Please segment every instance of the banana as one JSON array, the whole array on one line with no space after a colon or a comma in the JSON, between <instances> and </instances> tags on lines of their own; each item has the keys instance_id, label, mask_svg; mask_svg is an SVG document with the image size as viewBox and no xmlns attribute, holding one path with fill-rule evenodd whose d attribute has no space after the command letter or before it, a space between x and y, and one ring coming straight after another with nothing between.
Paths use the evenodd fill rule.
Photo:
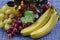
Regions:
<instances>
[{"instance_id":1,"label":"banana","mask_svg":"<svg viewBox=\"0 0 60 40\"><path fill-rule=\"evenodd\" d=\"M22 29L20 33L24 36L26 36L30 35L30 33L34 31L39 29L46 24L49 19L51 15L50 10L52 8L49 8L37 21L30 26L26 28L23 29L23 31Z\"/></svg>"},{"instance_id":2,"label":"banana","mask_svg":"<svg viewBox=\"0 0 60 40\"><path fill-rule=\"evenodd\" d=\"M38 38L42 37L47 34L53 29L56 24L58 20L58 16L56 11L54 11L51 15L51 17L47 23L46 25L45 25L41 28L35 31L30 34L32 38Z\"/></svg>"}]
</instances>

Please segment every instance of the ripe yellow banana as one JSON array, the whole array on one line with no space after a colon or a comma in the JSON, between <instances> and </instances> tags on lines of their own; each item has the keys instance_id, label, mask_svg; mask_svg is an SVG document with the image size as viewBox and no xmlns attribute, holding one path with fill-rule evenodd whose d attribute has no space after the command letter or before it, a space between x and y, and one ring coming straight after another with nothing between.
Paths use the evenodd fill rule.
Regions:
<instances>
[{"instance_id":1,"label":"ripe yellow banana","mask_svg":"<svg viewBox=\"0 0 60 40\"><path fill-rule=\"evenodd\" d=\"M52 8L49 8L37 21L30 26L26 28L25 27L22 31L21 29L21 33L23 36L27 36L31 34L30 33L34 31L39 29L46 24L49 19L51 15L50 10Z\"/></svg>"},{"instance_id":2,"label":"ripe yellow banana","mask_svg":"<svg viewBox=\"0 0 60 40\"><path fill-rule=\"evenodd\" d=\"M56 11L54 11L51 15L51 17L47 23L47 24L43 26L43 27L38 30L33 32L30 34L32 38L38 38L42 37L47 34L53 29L56 24L58 20L58 16Z\"/></svg>"}]
</instances>

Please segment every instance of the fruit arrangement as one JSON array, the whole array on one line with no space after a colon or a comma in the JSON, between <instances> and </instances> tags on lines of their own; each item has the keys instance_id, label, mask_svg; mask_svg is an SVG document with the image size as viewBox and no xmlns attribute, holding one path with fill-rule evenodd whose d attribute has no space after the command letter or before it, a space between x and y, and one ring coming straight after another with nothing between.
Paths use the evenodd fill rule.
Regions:
<instances>
[{"instance_id":1,"label":"fruit arrangement","mask_svg":"<svg viewBox=\"0 0 60 40\"><path fill-rule=\"evenodd\" d=\"M0 28L2 28L6 30L8 30L13 22L15 18L16 20L17 17L16 12L19 16L17 9L16 11L13 7L10 7L6 5L4 6L0 9ZM14 11L15 11L15 12L14 13Z\"/></svg>"},{"instance_id":2,"label":"fruit arrangement","mask_svg":"<svg viewBox=\"0 0 60 40\"><path fill-rule=\"evenodd\" d=\"M59 15L58 17L58 13L55 8L51 6L48 4L48 0L44 1L46 0L38 1L40 0L22 0L24 1L20 0L13 0L15 1L11 1L7 2L7 4L3 6L0 10L0 28L4 29L7 33L8 38L11 38L15 36L20 34L24 36L31 36L33 38L38 38L42 37L50 32L54 27L58 21Z\"/></svg>"}]
</instances>

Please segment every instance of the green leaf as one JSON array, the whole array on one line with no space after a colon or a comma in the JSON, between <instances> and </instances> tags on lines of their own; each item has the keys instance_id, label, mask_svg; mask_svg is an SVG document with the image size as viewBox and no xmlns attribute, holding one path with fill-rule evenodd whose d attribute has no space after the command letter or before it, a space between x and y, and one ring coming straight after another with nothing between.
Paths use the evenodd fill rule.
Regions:
<instances>
[{"instance_id":1,"label":"green leaf","mask_svg":"<svg viewBox=\"0 0 60 40\"><path fill-rule=\"evenodd\" d=\"M34 17L34 15L32 11L26 11L25 14L25 16L29 15L33 17Z\"/></svg>"},{"instance_id":2,"label":"green leaf","mask_svg":"<svg viewBox=\"0 0 60 40\"><path fill-rule=\"evenodd\" d=\"M24 17L21 18L22 22L26 23L30 22L33 23L35 19L34 20L34 15L32 11L26 11Z\"/></svg>"},{"instance_id":3,"label":"green leaf","mask_svg":"<svg viewBox=\"0 0 60 40\"><path fill-rule=\"evenodd\" d=\"M26 23L30 22L33 23L34 19L34 18L28 15L28 16L23 17L21 18L22 22Z\"/></svg>"}]
</instances>

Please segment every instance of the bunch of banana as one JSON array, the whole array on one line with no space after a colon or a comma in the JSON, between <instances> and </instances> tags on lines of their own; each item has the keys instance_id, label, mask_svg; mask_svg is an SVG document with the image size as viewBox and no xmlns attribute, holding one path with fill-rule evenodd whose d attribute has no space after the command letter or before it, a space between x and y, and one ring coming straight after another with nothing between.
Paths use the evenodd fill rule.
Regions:
<instances>
[{"instance_id":1,"label":"bunch of banana","mask_svg":"<svg viewBox=\"0 0 60 40\"><path fill-rule=\"evenodd\" d=\"M26 36L30 35L30 33L34 31L39 29L46 24L49 19L51 15L50 11L50 7L37 21L30 26L22 30L21 33L22 35Z\"/></svg>"},{"instance_id":2,"label":"bunch of banana","mask_svg":"<svg viewBox=\"0 0 60 40\"><path fill-rule=\"evenodd\" d=\"M58 20L58 17L57 12L54 8L50 7L38 20L33 24L30 26L22 30L21 33L23 36L28 36L29 35L33 38L39 38L47 34L53 29L56 24Z\"/></svg>"}]
</instances>

